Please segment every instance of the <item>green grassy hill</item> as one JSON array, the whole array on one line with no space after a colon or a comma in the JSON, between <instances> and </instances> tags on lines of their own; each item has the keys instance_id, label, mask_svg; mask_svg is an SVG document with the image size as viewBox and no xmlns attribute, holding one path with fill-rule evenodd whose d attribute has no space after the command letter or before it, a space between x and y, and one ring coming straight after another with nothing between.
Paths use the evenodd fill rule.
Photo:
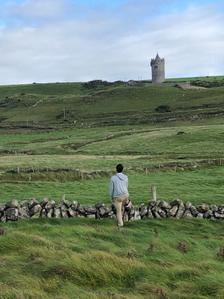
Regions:
<instances>
[{"instance_id":1,"label":"green grassy hill","mask_svg":"<svg viewBox=\"0 0 224 299\"><path fill-rule=\"evenodd\" d=\"M87 83L65 83L0 86L0 204L14 198L20 200L31 198L41 199L46 196L59 202L64 193L68 199L79 201L82 205L103 202L110 204L108 193L108 182L117 162L122 162L129 177L130 195L135 205L151 199L150 188L152 184L157 186L159 199L172 200L177 198L194 203L224 204L224 92L223 77L169 79L165 84L156 86L147 81L126 83L122 82L109 83L98 81ZM200 220L147 220L127 224L123 231L117 231L115 222L111 220L98 221L89 219L76 218L64 220L34 220L15 223L0 224L0 228L6 231L6 235L0 235L0 299L84 298L139 299L190 298L194 299L224 298L223 275L223 223ZM200 89L191 89L181 86L182 81L197 85Z\"/></svg>"},{"instance_id":2,"label":"green grassy hill","mask_svg":"<svg viewBox=\"0 0 224 299\"><path fill-rule=\"evenodd\" d=\"M15 86L0 86L0 124L23 124L27 126L34 126L46 124L59 125L91 126L148 123L171 122L176 120L180 121L210 118L215 114L223 116L223 100L224 82L220 76L220 87L194 90L188 89L184 90L176 86L175 82L156 86L146 82L136 82L133 86L123 82L87 84L81 83L70 83L38 84ZM168 111L163 112L157 109L161 104L169 107Z\"/></svg>"}]
</instances>

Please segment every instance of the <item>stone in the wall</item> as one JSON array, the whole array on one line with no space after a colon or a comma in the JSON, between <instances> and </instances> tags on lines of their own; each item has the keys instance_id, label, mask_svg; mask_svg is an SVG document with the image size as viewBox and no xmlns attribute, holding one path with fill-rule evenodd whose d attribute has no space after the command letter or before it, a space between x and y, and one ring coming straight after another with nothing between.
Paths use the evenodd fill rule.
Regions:
<instances>
[{"instance_id":1,"label":"stone in the wall","mask_svg":"<svg viewBox=\"0 0 224 299\"><path fill-rule=\"evenodd\" d=\"M190 210L188 209L186 209L183 215L183 218L193 218L193 216Z\"/></svg>"},{"instance_id":2,"label":"stone in the wall","mask_svg":"<svg viewBox=\"0 0 224 299\"><path fill-rule=\"evenodd\" d=\"M59 218L61 218L61 212L60 208L54 208L54 217L58 219Z\"/></svg>"},{"instance_id":3,"label":"stone in the wall","mask_svg":"<svg viewBox=\"0 0 224 299\"><path fill-rule=\"evenodd\" d=\"M167 202L163 200L164 201L161 201L159 202L158 207L163 211L161 215L161 213L159 213L162 218L168 217L166 218L170 217L170 215L171 205ZM164 211L165 213L165 214L163 213Z\"/></svg>"},{"instance_id":4,"label":"stone in the wall","mask_svg":"<svg viewBox=\"0 0 224 299\"><path fill-rule=\"evenodd\" d=\"M161 218L166 218L167 216L166 212L162 209L158 209L157 213L158 213ZM157 218L158 218L158 217L157 216Z\"/></svg>"},{"instance_id":5,"label":"stone in the wall","mask_svg":"<svg viewBox=\"0 0 224 299\"><path fill-rule=\"evenodd\" d=\"M63 205L64 205L68 208L70 208L72 205L73 204L69 201L65 199L63 199Z\"/></svg>"},{"instance_id":6,"label":"stone in the wall","mask_svg":"<svg viewBox=\"0 0 224 299\"><path fill-rule=\"evenodd\" d=\"M106 218L110 215L111 211L111 208L110 208L106 206L105 206L103 210L100 210L101 216L101 217Z\"/></svg>"},{"instance_id":7,"label":"stone in the wall","mask_svg":"<svg viewBox=\"0 0 224 299\"><path fill-rule=\"evenodd\" d=\"M4 217L4 212L6 207L4 206L6 205L0 205L0 219L3 215Z\"/></svg>"},{"instance_id":8,"label":"stone in the wall","mask_svg":"<svg viewBox=\"0 0 224 299\"><path fill-rule=\"evenodd\" d=\"M218 212L214 212L214 217L217 219L224 219L224 214L222 214Z\"/></svg>"},{"instance_id":9,"label":"stone in the wall","mask_svg":"<svg viewBox=\"0 0 224 299\"><path fill-rule=\"evenodd\" d=\"M68 218L68 215L67 210L61 210L61 217L64 218Z\"/></svg>"},{"instance_id":10,"label":"stone in the wall","mask_svg":"<svg viewBox=\"0 0 224 299\"><path fill-rule=\"evenodd\" d=\"M203 214L203 217L206 219L211 219L213 216L213 212L210 210L209 210L207 211Z\"/></svg>"},{"instance_id":11,"label":"stone in the wall","mask_svg":"<svg viewBox=\"0 0 224 299\"><path fill-rule=\"evenodd\" d=\"M152 219L154 218L152 213L151 209L148 208L147 217L147 218Z\"/></svg>"},{"instance_id":12,"label":"stone in the wall","mask_svg":"<svg viewBox=\"0 0 224 299\"><path fill-rule=\"evenodd\" d=\"M171 209L173 206L178 206L183 203L180 199L176 199L170 202Z\"/></svg>"},{"instance_id":13,"label":"stone in the wall","mask_svg":"<svg viewBox=\"0 0 224 299\"><path fill-rule=\"evenodd\" d=\"M148 206L151 210L152 209L156 207L157 205L157 201L153 200L151 200L150 202L149 200Z\"/></svg>"},{"instance_id":14,"label":"stone in the wall","mask_svg":"<svg viewBox=\"0 0 224 299\"><path fill-rule=\"evenodd\" d=\"M192 217L197 217L197 216L199 213L195 206L192 205L190 208L191 214L194 216Z\"/></svg>"},{"instance_id":15,"label":"stone in the wall","mask_svg":"<svg viewBox=\"0 0 224 299\"><path fill-rule=\"evenodd\" d=\"M210 206L210 208L212 211L213 212L217 212L218 210L218 206L213 204L213 205Z\"/></svg>"},{"instance_id":16,"label":"stone in the wall","mask_svg":"<svg viewBox=\"0 0 224 299\"><path fill-rule=\"evenodd\" d=\"M6 222L7 221L17 221L19 216L19 213L17 208L7 208L5 211Z\"/></svg>"},{"instance_id":17,"label":"stone in the wall","mask_svg":"<svg viewBox=\"0 0 224 299\"><path fill-rule=\"evenodd\" d=\"M155 207L151 209L152 214L154 218L159 219L161 218L160 214L158 213L156 207Z\"/></svg>"},{"instance_id":18,"label":"stone in the wall","mask_svg":"<svg viewBox=\"0 0 224 299\"><path fill-rule=\"evenodd\" d=\"M29 208L30 203L29 200L24 200L19 203L20 205L20 207L27 206Z\"/></svg>"},{"instance_id":19,"label":"stone in the wall","mask_svg":"<svg viewBox=\"0 0 224 299\"><path fill-rule=\"evenodd\" d=\"M96 219L104 218L108 216L106 215L108 215L110 211L105 205L106 204L100 203L95 205L96 211Z\"/></svg>"},{"instance_id":20,"label":"stone in the wall","mask_svg":"<svg viewBox=\"0 0 224 299\"><path fill-rule=\"evenodd\" d=\"M19 202L15 199L13 199L13 200L7 203L6 203L5 207L6 205L6 208L18 208L19 206Z\"/></svg>"},{"instance_id":21,"label":"stone in the wall","mask_svg":"<svg viewBox=\"0 0 224 299\"><path fill-rule=\"evenodd\" d=\"M35 218L39 218L42 214L42 208L40 204L35 204L37 205L33 205L31 209L29 211L30 217Z\"/></svg>"},{"instance_id":22,"label":"stone in the wall","mask_svg":"<svg viewBox=\"0 0 224 299\"><path fill-rule=\"evenodd\" d=\"M53 200L50 201L46 204L44 208L47 210L50 210L54 208L56 204L57 203Z\"/></svg>"},{"instance_id":23,"label":"stone in the wall","mask_svg":"<svg viewBox=\"0 0 224 299\"><path fill-rule=\"evenodd\" d=\"M209 205L205 204L203 204L198 206L197 205L197 209L199 213L204 213L208 211L209 209Z\"/></svg>"},{"instance_id":24,"label":"stone in the wall","mask_svg":"<svg viewBox=\"0 0 224 299\"><path fill-rule=\"evenodd\" d=\"M145 216L146 218L147 213L148 215L148 210L146 205L143 203L142 203L139 208L139 213L142 220Z\"/></svg>"},{"instance_id":25,"label":"stone in the wall","mask_svg":"<svg viewBox=\"0 0 224 299\"><path fill-rule=\"evenodd\" d=\"M185 204L185 208L186 210L190 210L192 206L192 203L190 202L186 202Z\"/></svg>"},{"instance_id":26,"label":"stone in the wall","mask_svg":"<svg viewBox=\"0 0 224 299\"><path fill-rule=\"evenodd\" d=\"M19 218L22 219L30 218L30 213L28 207L29 206L21 206L18 208L19 214Z\"/></svg>"},{"instance_id":27,"label":"stone in the wall","mask_svg":"<svg viewBox=\"0 0 224 299\"><path fill-rule=\"evenodd\" d=\"M49 199L48 198L44 198L40 204L43 209L49 201Z\"/></svg>"},{"instance_id":28,"label":"stone in the wall","mask_svg":"<svg viewBox=\"0 0 224 299\"><path fill-rule=\"evenodd\" d=\"M223 214L224 214L224 205L220 205L218 208L218 211Z\"/></svg>"},{"instance_id":29,"label":"stone in the wall","mask_svg":"<svg viewBox=\"0 0 224 299\"><path fill-rule=\"evenodd\" d=\"M81 216L85 216L85 211L84 207L80 206L79 205L78 211L78 215Z\"/></svg>"},{"instance_id":30,"label":"stone in the wall","mask_svg":"<svg viewBox=\"0 0 224 299\"><path fill-rule=\"evenodd\" d=\"M88 206L84 208L85 212L87 216L90 215L94 215L95 217L96 212L96 208L94 207Z\"/></svg>"},{"instance_id":31,"label":"stone in the wall","mask_svg":"<svg viewBox=\"0 0 224 299\"><path fill-rule=\"evenodd\" d=\"M7 221L6 216L5 214L0 217L0 222L5 223Z\"/></svg>"},{"instance_id":32,"label":"stone in the wall","mask_svg":"<svg viewBox=\"0 0 224 299\"><path fill-rule=\"evenodd\" d=\"M52 218L54 215L54 208L50 208L52 209L48 209L47 212L47 218Z\"/></svg>"},{"instance_id":33,"label":"stone in the wall","mask_svg":"<svg viewBox=\"0 0 224 299\"><path fill-rule=\"evenodd\" d=\"M136 221L141 219L141 217L139 211L135 210L134 218L131 220L135 220Z\"/></svg>"},{"instance_id":34,"label":"stone in the wall","mask_svg":"<svg viewBox=\"0 0 224 299\"><path fill-rule=\"evenodd\" d=\"M47 218L47 210L44 208L43 207L40 213L40 217L43 218Z\"/></svg>"},{"instance_id":35,"label":"stone in the wall","mask_svg":"<svg viewBox=\"0 0 224 299\"><path fill-rule=\"evenodd\" d=\"M60 208L61 212L61 217L64 218L68 218L69 217L67 209L69 208L63 204L65 203L61 204Z\"/></svg>"},{"instance_id":36,"label":"stone in the wall","mask_svg":"<svg viewBox=\"0 0 224 299\"><path fill-rule=\"evenodd\" d=\"M45 206L44 208L46 215L47 218L51 218L54 217L54 211L56 204L57 203L53 200L49 201L48 202Z\"/></svg>"},{"instance_id":37,"label":"stone in the wall","mask_svg":"<svg viewBox=\"0 0 224 299\"><path fill-rule=\"evenodd\" d=\"M77 214L77 212L76 211L71 208L73 207L69 207L67 210L67 214L69 218L75 217Z\"/></svg>"},{"instance_id":38,"label":"stone in the wall","mask_svg":"<svg viewBox=\"0 0 224 299\"><path fill-rule=\"evenodd\" d=\"M163 200L159 202L158 207L159 207L164 210L166 211L170 210L171 206L169 203Z\"/></svg>"},{"instance_id":39,"label":"stone in the wall","mask_svg":"<svg viewBox=\"0 0 224 299\"><path fill-rule=\"evenodd\" d=\"M28 202L28 207L31 211L36 205L39 205L39 202L34 198L29 201ZM25 204L25 206L27 202L26 200Z\"/></svg>"},{"instance_id":40,"label":"stone in the wall","mask_svg":"<svg viewBox=\"0 0 224 299\"><path fill-rule=\"evenodd\" d=\"M182 218L184 214L185 210L185 207L182 201L180 201L179 207L177 213L175 217L178 219Z\"/></svg>"},{"instance_id":41,"label":"stone in the wall","mask_svg":"<svg viewBox=\"0 0 224 299\"><path fill-rule=\"evenodd\" d=\"M77 211L80 205L77 201L73 201L71 205L71 208L75 211Z\"/></svg>"},{"instance_id":42,"label":"stone in the wall","mask_svg":"<svg viewBox=\"0 0 224 299\"><path fill-rule=\"evenodd\" d=\"M169 212L169 214L171 217L175 217L178 211L179 206L177 205L173 205Z\"/></svg>"},{"instance_id":43,"label":"stone in the wall","mask_svg":"<svg viewBox=\"0 0 224 299\"><path fill-rule=\"evenodd\" d=\"M196 218L203 219L204 216L203 213L198 213L198 214Z\"/></svg>"},{"instance_id":44,"label":"stone in the wall","mask_svg":"<svg viewBox=\"0 0 224 299\"><path fill-rule=\"evenodd\" d=\"M133 205L131 201L129 201L128 204L125 204L124 209L124 215L123 217L125 221L130 221L133 217L134 219L134 216L135 210ZM111 206L110 218L114 218L116 214L116 210L113 204Z\"/></svg>"}]
</instances>

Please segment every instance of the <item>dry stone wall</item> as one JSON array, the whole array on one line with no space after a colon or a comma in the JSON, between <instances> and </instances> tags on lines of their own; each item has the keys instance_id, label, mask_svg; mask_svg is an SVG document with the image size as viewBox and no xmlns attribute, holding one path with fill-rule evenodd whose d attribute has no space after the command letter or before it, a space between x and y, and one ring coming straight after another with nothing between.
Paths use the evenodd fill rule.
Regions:
<instances>
[{"instance_id":1,"label":"dry stone wall","mask_svg":"<svg viewBox=\"0 0 224 299\"><path fill-rule=\"evenodd\" d=\"M112 205L106 205L102 203L99 203L93 206L87 206L81 205L76 201L69 201L65 199L58 205L54 200L43 199L42 201L38 201L35 199L21 201L13 200L5 204L0 204L0 222L17 221L21 219L48 218L62 218L83 217L99 219L108 218L116 218L116 208ZM125 206L124 215L124 219L127 221L132 221L146 218L153 219L174 218L178 219L185 218L202 218L214 220L219 220L224 219L224 205L214 205L202 204L196 206L189 202L185 203L181 200L178 199L170 202L159 200L150 200L147 204L143 203L139 206L135 207L130 203Z\"/></svg>"}]
</instances>

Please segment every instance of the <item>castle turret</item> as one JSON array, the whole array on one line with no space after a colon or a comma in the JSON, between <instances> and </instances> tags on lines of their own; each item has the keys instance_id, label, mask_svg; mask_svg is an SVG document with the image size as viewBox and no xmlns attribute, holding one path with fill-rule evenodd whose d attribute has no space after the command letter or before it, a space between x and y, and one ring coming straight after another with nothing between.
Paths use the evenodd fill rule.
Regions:
<instances>
[{"instance_id":1,"label":"castle turret","mask_svg":"<svg viewBox=\"0 0 224 299\"><path fill-rule=\"evenodd\" d=\"M152 77L152 83L161 83L165 81L165 59L163 58L161 59L157 53L157 55L155 59L151 59Z\"/></svg>"}]
</instances>

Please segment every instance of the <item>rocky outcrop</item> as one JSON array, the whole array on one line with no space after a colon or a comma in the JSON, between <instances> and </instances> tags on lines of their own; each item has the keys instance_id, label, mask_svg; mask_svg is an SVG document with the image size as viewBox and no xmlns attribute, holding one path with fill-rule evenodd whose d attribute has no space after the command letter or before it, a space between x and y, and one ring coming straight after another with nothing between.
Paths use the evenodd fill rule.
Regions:
<instances>
[{"instance_id":1,"label":"rocky outcrop","mask_svg":"<svg viewBox=\"0 0 224 299\"><path fill-rule=\"evenodd\" d=\"M76 201L70 201L65 199L59 204L52 200L46 198L41 201L37 201L36 199L32 199L19 202L17 200L13 200L5 204L0 204L0 222L17 221L21 219L50 218L63 218L82 217L99 219L110 218L116 218L116 210L113 204L111 205L106 205L103 203L99 203L94 206L88 205L81 205ZM189 202L184 203L181 199L176 199L176 200L169 202L162 200L150 200L147 204L143 203L136 207L135 207L130 203L124 207L124 220L127 221L138 220L146 218L150 219L177 218L175 219L192 218L218 220L224 220L224 205L214 205L202 204L196 206Z\"/></svg>"}]
</instances>

